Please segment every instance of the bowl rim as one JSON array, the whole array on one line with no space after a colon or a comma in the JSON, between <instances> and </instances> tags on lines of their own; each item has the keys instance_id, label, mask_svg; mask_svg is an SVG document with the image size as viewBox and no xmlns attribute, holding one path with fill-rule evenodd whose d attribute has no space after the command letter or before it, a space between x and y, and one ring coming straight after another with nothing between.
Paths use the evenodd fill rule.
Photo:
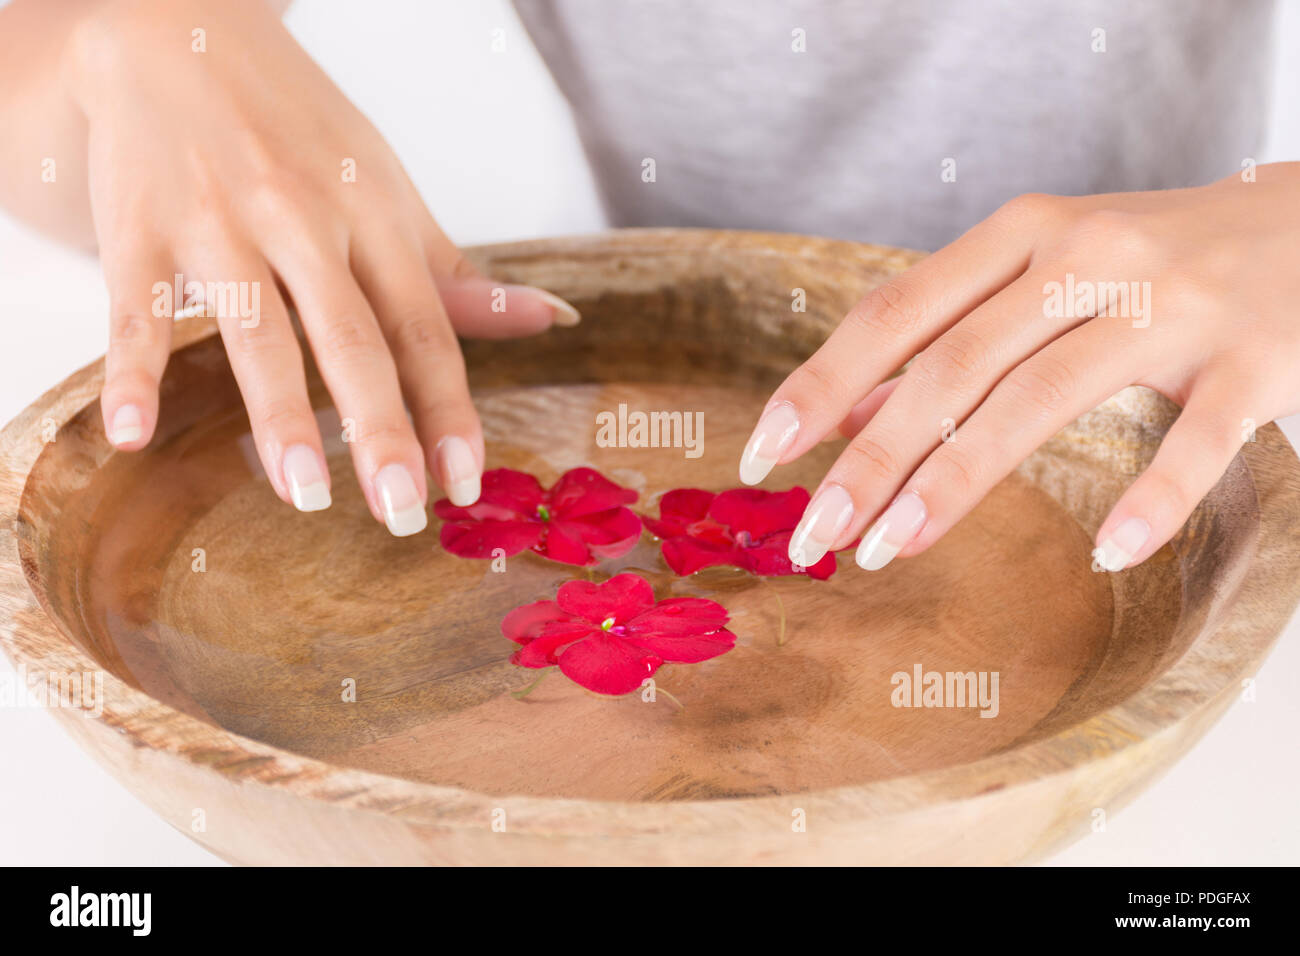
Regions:
<instances>
[{"instance_id":1,"label":"bowl rim","mask_svg":"<svg viewBox=\"0 0 1300 956\"><path fill-rule=\"evenodd\" d=\"M1260 514L1257 552L1215 621L1209 623L1170 667L1135 694L1081 722L1002 752L920 773L821 790L762 796L662 802L616 801L517 794L496 795L336 765L237 734L174 709L126 683L83 652L45 600L36 562L23 551L21 508L27 479L44 447L40 428L51 420L60 428L98 397L105 365L102 357L46 391L0 431L0 644L14 665L29 672L104 672L103 712L94 722L107 732L235 783L264 787L350 809L400 815L406 821L442 828L486 829L496 808L508 810L512 832L586 834L712 833L789 823L792 804L832 821L913 812L1035 782L1109 758L1143 759L1152 740L1185 750L1234 698L1242 678L1254 672L1300 600L1300 551L1288 546L1300 509L1300 460L1277 425L1263 426L1241 452L1255 488ZM878 265L883 258L907 264L922 254L875 245L778 233L692 229L633 229L469 247L465 251L474 262L550 256L705 254L836 256ZM173 331L172 353L217 334L214 320L197 317L178 321ZM114 453L101 435L103 457Z\"/></svg>"}]
</instances>

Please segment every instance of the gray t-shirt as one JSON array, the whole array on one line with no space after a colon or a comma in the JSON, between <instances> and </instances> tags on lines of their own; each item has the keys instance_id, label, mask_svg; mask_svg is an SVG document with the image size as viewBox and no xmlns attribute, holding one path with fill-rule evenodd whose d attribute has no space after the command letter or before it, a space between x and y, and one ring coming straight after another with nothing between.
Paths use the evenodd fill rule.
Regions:
<instances>
[{"instance_id":1,"label":"gray t-shirt","mask_svg":"<svg viewBox=\"0 0 1300 956\"><path fill-rule=\"evenodd\" d=\"M1273 0L1078 0L1069 4L1004 0L713 0L514 0L521 17L573 110L608 213L615 225L732 227L794 231L934 250L1024 191L1075 194L1197 185L1225 176L1256 155L1267 119Z\"/></svg>"}]
</instances>

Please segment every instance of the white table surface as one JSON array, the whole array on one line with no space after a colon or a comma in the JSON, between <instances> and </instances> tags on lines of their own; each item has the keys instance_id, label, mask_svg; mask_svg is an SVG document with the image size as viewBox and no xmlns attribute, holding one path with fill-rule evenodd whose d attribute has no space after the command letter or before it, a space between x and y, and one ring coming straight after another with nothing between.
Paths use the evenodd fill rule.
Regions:
<instances>
[{"instance_id":1,"label":"white table surface","mask_svg":"<svg viewBox=\"0 0 1300 956\"><path fill-rule=\"evenodd\" d=\"M378 62L371 37L380 29L359 20L368 6L299 1L288 18L293 31L388 137L449 234L464 243L602 229L603 222L569 116L508 5L501 0L446 6L408 1L384 5L402 28L383 32L388 48ZM1105 831L1091 834L1053 858L1050 863L1086 865L1300 864L1299 697L1292 682L1300 671L1300 618L1293 618L1257 678L1255 702L1237 702L1184 759L1126 808L1110 816ZM6 785L0 788L0 864L121 865L222 865L219 860L153 815L66 737L49 714L36 709L0 709L0 751L6 758ZM6 422L43 391L104 351L106 298L96 261L48 242L0 216L0 422ZM1260 159L1300 156L1300 120L1284 111L1286 101L1294 105L1300 67L1292 57L1277 66L1279 93L1269 152ZM458 82L442 90L430 77L428 37L440 37L437 51ZM1300 10L1288 3L1280 19L1279 38L1294 50L1300 37ZM521 163L492 146L508 127L511 141L535 144L529 163ZM460 129L454 154L442 147L429 133L432 127ZM489 40L495 28L507 30L507 52L490 53ZM1300 434L1300 418L1281 423L1294 444ZM0 656L0 679L10 679L10 664Z\"/></svg>"}]
</instances>

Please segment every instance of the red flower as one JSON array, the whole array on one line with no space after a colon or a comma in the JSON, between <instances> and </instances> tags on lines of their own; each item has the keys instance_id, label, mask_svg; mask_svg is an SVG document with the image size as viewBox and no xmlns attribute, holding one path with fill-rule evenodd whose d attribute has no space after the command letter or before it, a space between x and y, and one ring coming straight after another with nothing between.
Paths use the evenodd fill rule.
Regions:
<instances>
[{"instance_id":1,"label":"red flower","mask_svg":"<svg viewBox=\"0 0 1300 956\"><path fill-rule=\"evenodd\" d=\"M509 557L530 549L554 561L577 565L594 565L603 559L620 557L634 547L641 534L640 520L625 505L635 502L638 492L618 486L593 469L584 467L565 472L550 490L544 490L533 475L505 468L486 471L483 475L481 496L473 505L458 508L445 498L435 503L434 511L444 522L439 536L444 549L463 558L490 558L498 547Z\"/></svg>"},{"instance_id":2,"label":"red flower","mask_svg":"<svg viewBox=\"0 0 1300 956\"><path fill-rule=\"evenodd\" d=\"M686 575L714 565L732 565L764 577L805 573L790 562L788 551L790 538L810 500L806 489L798 486L786 492L771 492L755 489L734 489L719 494L697 489L677 489L667 492L660 501L660 519L643 518L646 528L662 540L662 556L676 574ZM830 552L805 571L811 578L828 579L836 569L835 555Z\"/></svg>"},{"instance_id":3,"label":"red flower","mask_svg":"<svg viewBox=\"0 0 1300 956\"><path fill-rule=\"evenodd\" d=\"M511 656L511 663L532 669L558 665L562 673L578 684L599 694L622 695L636 689L665 662L695 663L715 657L733 648L736 636L724 628L729 619L725 607L703 598L674 598L656 602L651 584L635 574L622 573L601 584L573 580L559 587L556 601L542 601L515 608L502 621L502 634L522 647Z\"/></svg>"}]
</instances>

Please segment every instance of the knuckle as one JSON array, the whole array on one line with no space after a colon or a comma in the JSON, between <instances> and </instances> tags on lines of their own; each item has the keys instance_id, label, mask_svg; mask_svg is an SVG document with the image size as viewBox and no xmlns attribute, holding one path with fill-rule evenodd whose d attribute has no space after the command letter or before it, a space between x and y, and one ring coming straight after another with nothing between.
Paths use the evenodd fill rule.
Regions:
<instances>
[{"instance_id":1,"label":"knuckle","mask_svg":"<svg viewBox=\"0 0 1300 956\"><path fill-rule=\"evenodd\" d=\"M928 468L929 480L951 492L956 492L957 497L964 497L973 494L980 486L984 469L980 459L970 451L969 447L956 443L949 443L940 448L934 455Z\"/></svg>"},{"instance_id":2,"label":"knuckle","mask_svg":"<svg viewBox=\"0 0 1300 956\"><path fill-rule=\"evenodd\" d=\"M286 219L295 221L302 218L301 211L306 208L308 199L296 177L290 175L278 165L268 164L259 170L245 192L250 207L268 217L280 220Z\"/></svg>"},{"instance_id":3,"label":"knuckle","mask_svg":"<svg viewBox=\"0 0 1300 956\"><path fill-rule=\"evenodd\" d=\"M1160 243L1148 217L1118 209L1103 209L1087 212L1079 217L1068 232L1067 243L1075 250L1103 248L1111 255L1120 260L1131 262L1149 260L1159 252Z\"/></svg>"},{"instance_id":4,"label":"knuckle","mask_svg":"<svg viewBox=\"0 0 1300 956\"><path fill-rule=\"evenodd\" d=\"M958 326L950 330L934 342L920 355L910 371L917 376L930 392L957 390L963 391L973 385L983 376L988 365L988 348L977 334Z\"/></svg>"},{"instance_id":5,"label":"knuckle","mask_svg":"<svg viewBox=\"0 0 1300 956\"><path fill-rule=\"evenodd\" d=\"M452 278L459 279L472 278L478 276L478 270L465 254L460 249L455 249L453 258L450 263L449 273Z\"/></svg>"},{"instance_id":6,"label":"knuckle","mask_svg":"<svg viewBox=\"0 0 1300 956\"><path fill-rule=\"evenodd\" d=\"M1168 303L1171 309L1181 313L1204 312L1208 314L1231 314L1240 310L1239 300L1234 300L1231 293L1227 292L1222 285L1206 278L1204 273L1192 273L1177 269L1168 269L1154 276L1151 281L1152 286L1162 303Z\"/></svg>"},{"instance_id":7,"label":"knuckle","mask_svg":"<svg viewBox=\"0 0 1300 956\"><path fill-rule=\"evenodd\" d=\"M1199 499L1195 499L1192 492L1188 490L1184 482L1166 470L1152 469L1145 472L1144 479L1148 494L1175 515L1185 515L1191 512Z\"/></svg>"},{"instance_id":8,"label":"knuckle","mask_svg":"<svg viewBox=\"0 0 1300 956\"><path fill-rule=\"evenodd\" d=\"M449 390L425 396L412 403L411 412L416 421L421 423L422 427L432 424L445 423L453 419L468 422L474 421L475 411L466 393L456 393ZM443 428L448 431L452 429Z\"/></svg>"},{"instance_id":9,"label":"knuckle","mask_svg":"<svg viewBox=\"0 0 1300 956\"><path fill-rule=\"evenodd\" d=\"M287 432L299 426L305 418L310 417L304 407L303 402L289 397L281 397L268 400L258 405L252 416L260 429L273 433Z\"/></svg>"},{"instance_id":10,"label":"knuckle","mask_svg":"<svg viewBox=\"0 0 1300 956\"><path fill-rule=\"evenodd\" d=\"M836 368L833 363L822 355L817 355L804 364L792 377L793 391L805 396L803 401L796 401L796 405L809 405L830 404L836 402L849 393L849 385L845 378Z\"/></svg>"},{"instance_id":11,"label":"knuckle","mask_svg":"<svg viewBox=\"0 0 1300 956\"><path fill-rule=\"evenodd\" d=\"M410 412L417 421L427 421L435 417L442 420L452 416L471 419L476 415L470 395L464 367L462 363L441 368L437 377L422 387L412 388L409 404Z\"/></svg>"},{"instance_id":12,"label":"knuckle","mask_svg":"<svg viewBox=\"0 0 1300 956\"><path fill-rule=\"evenodd\" d=\"M1018 409L1026 407L1041 417L1060 412L1070 401L1076 390L1075 374L1067 364L1057 359L1040 355L1021 366L1006 379L1005 386L1008 396Z\"/></svg>"},{"instance_id":13,"label":"knuckle","mask_svg":"<svg viewBox=\"0 0 1300 956\"><path fill-rule=\"evenodd\" d=\"M1023 224L1041 221L1053 211L1059 201L1058 197L1042 193L1025 193L1016 196L1001 205L995 213L996 217L1014 224Z\"/></svg>"},{"instance_id":14,"label":"knuckle","mask_svg":"<svg viewBox=\"0 0 1300 956\"><path fill-rule=\"evenodd\" d=\"M223 339L227 344L227 350L236 350L248 360L249 366L258 374L273 376L281 371L302 367L302 356L293 341L276 335L258 334L261 329L248 329L232 328L229 322L222 329Z\"/></svg>"},{"instance_id":15,"label":"knuckle","mask_svg":"<svg viewBox=\"0 0 1300 956\"><path fill-rule=\"evenodd\" d=\"M417 310L413 309L393 317L391 321L391 334L394 346L401 351L417 353L428 353L445 351L454 343L454 339L445 328L445 324L435 319L435 311L431 308Z\"/></svg>"},{"instance_id":16,"label":"knuckle","mask_svg":"<svg viewBox=\"0 0 1300 956\"><path fill-rule=\"evenodd\" d=\"M356 360L373 352L375 344L371 333L366 323L360 319L349 316L341 316L327 320L323 325L320 349L324 361Z\"/></svg>"},{"instance_id":17,"label":"knuckle","mask_svg":"<svg viewBox=\"0 0 1300 956\"><path fill-rule=\"evenodd\" d=\"M358 443L365 444L382 443L388 445L404 445L414 441L414 436L410 426L404 419L400 422L384 418L373 418L358 416L354 418L356 423L355 438Z\"/></svg>"},{"instance_id":18,"label":"knuckle","mask_svg":"<svg viewBox=\"0 0 1300 956\"><path fill-rule=\"evenodd\" d=\"M147 313L133 310L114 312L110 320L110 340L125 345L151 344L161 337L161 323L159 319Z\"/></svg>"},{"instance_id":19,"label":"knuckle","mask_svg":"<svg viewBox=\"0 0 1300 956\"><path fill-rule=\"evenodd\" d=\"M1222 462L1236 454L1244 442L1244 418L1230 418L1225 409L1224 413L1191 417L1185 422L1190 431L1189 437L1195 447L1203 450L1211 460Z\"/></svg>"},{"instance_id":20,"label":"knuckle","mask_svg":"<svg viewBox=\"0 0 1300 956\"><path fill-rule=\"evenodd\" d=\"M124 402L131 396L156 393L159 386L159 380L154 374L139 366L115 367L110 363L103 391L105 396L111 399L122 398Z\"/></svg>"},{"instance_id":21,"label":"knuckle","mask_svg":"<svg viewBox=\"0 0 1300 956\"><path fill-rule=\"evenodd\" d=\"M907 337L916 330L923 320L923 314L918 298L909 285L899 279L895 279L872 290L847 316L846 321L873 335L879 334L893 338Z\"/></svg>"},{"instance_id":22,"label":"knuckle","mask_svg":"<svg viewBox=\"0 0 1300 956\"><path fill-rule=\"evenodd\" d=\"M319 196L312 194L303 183L286 174L274 172L254 181L241 195L241 210L253 227L270 235L278 237L299 264L317 272L338 270L340 257L346 261L346 243L342 241L335 209L322 205Z\"/></svg>"},{"instance_id":23,"label":"knuckle","mask_svg":"<svg viewBox=\"0 0 1300 956\"><path fill-rule=\"evenodd\" d=\"M859 436L845 448L843 455L858 480L866 479L872 481L895 479L900 476L900 468L896 457L875 436L863 434Z\"/></svg>"}]
</instances>

